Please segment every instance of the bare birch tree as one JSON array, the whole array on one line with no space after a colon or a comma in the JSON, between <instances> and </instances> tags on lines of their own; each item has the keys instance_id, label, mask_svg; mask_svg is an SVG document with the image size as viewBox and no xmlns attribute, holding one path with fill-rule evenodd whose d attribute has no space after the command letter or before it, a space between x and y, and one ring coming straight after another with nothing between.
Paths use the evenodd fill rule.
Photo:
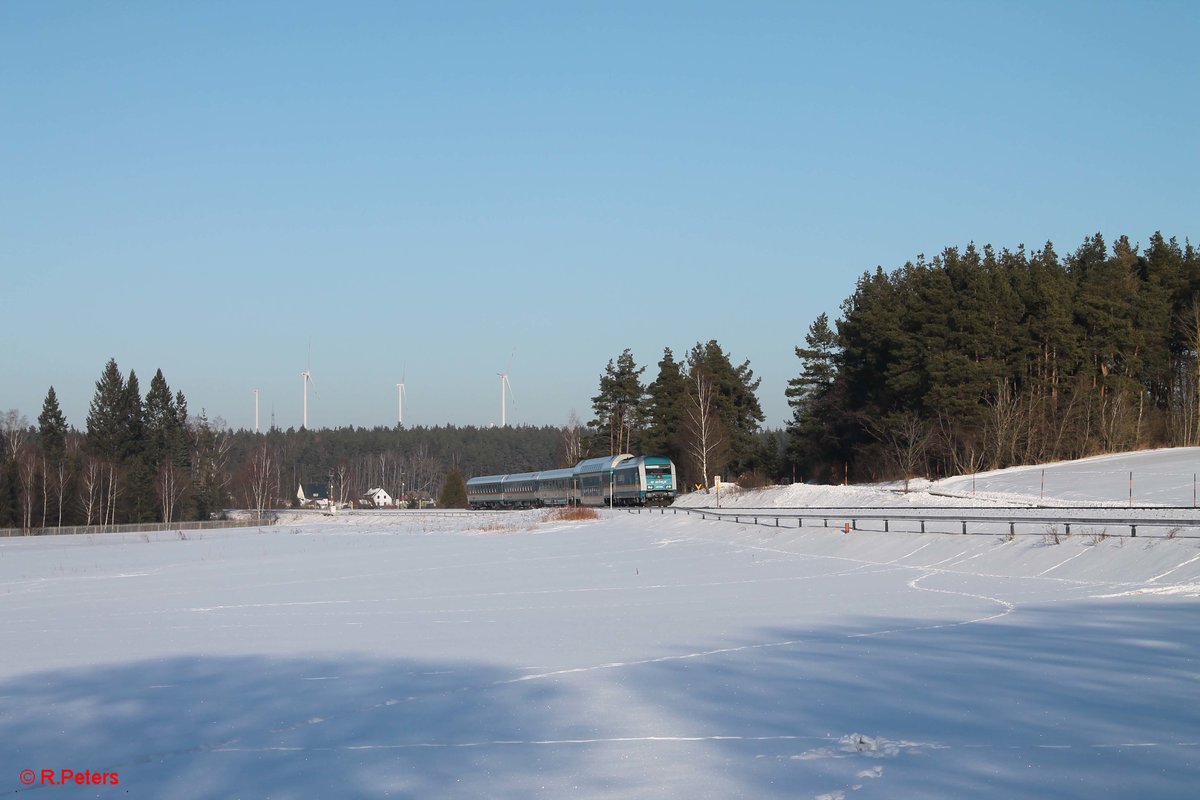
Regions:
<instances>
[{"instance_id":1,"label":"bare birch tree","mask_svg":"<svg viewBox=\"0 0 1200 800\"><path fill-rule=\"evenodd\" d=\"M162 521L166 523L174 522L179 505L187 486L187 470L176 466L168 460L164 460L160 465L155 477L155 487L159 496Z\"/></svg>"},{"instance_id":2,"label":"bare birch tree","mask_svg":"<svg viewBox=\"0 0 1200 800\"><path fill-rule=\"evenodd\" d=\"M562 429L563 467L572 467L582 459L582 434L583 428L580 420L576 412L571 410L567 423Z\"/></svg>"},{"instance_id":3,"label":"bare birch tree","mask_svg":"<svg viewBox=\"0 0 1200 800\"><path fill-rule=\"evenodd\" d=\"M710 471L720 468L727 445L715 400L715 392L712 379L701 368L692 369L685 406L686 417L685 424L688 441L685 449L699 473L704 486L709 487Z\"/></svg>"},{"instance_id":4,"label":"bare birch tree","mask_svg":"<svg viewBox=\"0 0 1200 800\"><path fill-rule=\"evenodd\" d=\"M254 450L251 461L251 471L250 488L252 501L257 514L261 517L265 509L272 505L271 486L275 468L276 452L265 440Z\"/></svg>"},{"instance_id":5,"label":"bare birch tree","mask_svg":"<svg viewBox=\"0 0 1200 800\"><path fill-rule=\"evenodd\" d=\"M7 452L9 461L16 461L23 445L27 439L29 426L27 418L14 408L0 414L0 431L3 435L4 445Z\"/></svg>"},{"instance_id":6,"label":"bare birch tree","mask_svg":"<svg viewBox=\"0 0 1200 800\"><path fill-rule=\"evenodd\" d=\"M112 462L106 462L101 465L102 489L101 524L108 525L115 524L116 520L117 503L123 492L123 477Z\"/></svg>"},{"instance_id":7,"label":"bare birch tree","mask_svg":"<svg viewBox=\"0 0 1200 800\"><path fill-rule=\"evenodd\" d=\"M39 455L30 447L24 447L19 452L16 459L18 467L18 496L21 518L21 527L27 533L32 530L33 513L34 509L37 484L39 476Z\"/></svg>"},{"instance_id":8,"label":"bare birch tree","mask_svg":"<svg viewBox=\"0 0 1200 800\"><path fill-rule=\"evenodd\" d=\"M78 486L79 493L78 498L80 506L85 516L85 525L90 526L97 517L101 480L101 467L99 461L93 457L88 457L83 465Z\"/></svg>"}]
</instances>

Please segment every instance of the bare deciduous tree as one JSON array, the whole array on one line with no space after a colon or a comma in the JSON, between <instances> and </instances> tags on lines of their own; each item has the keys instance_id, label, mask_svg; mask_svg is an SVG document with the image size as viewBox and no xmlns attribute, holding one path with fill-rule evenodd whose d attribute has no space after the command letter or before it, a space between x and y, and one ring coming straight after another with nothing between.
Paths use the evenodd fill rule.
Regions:
<instances>
[{"instance_id":1,"label":"bare deciduous tree","mask_svg":"<svg viewBox=\"0 0 1200 800\"><path fill-rule=\"evenodd\" d=\"M1021 397L1013 392L1011 384L1006 380L998 384L996 394L984 401L987 411L984 424L984 438L987 461L993 469L1006 467L1018 462L1018 446L1021 424L1028 421L1023 413Z\"/></svg>"},{"instance_id":2,"label":"bare deciduous tree","mask_svg":"<svg viewBox=\"0 0 1200 800\"><path fill-rule=\"evenodd\" d=\"M929 446L934 436L934 429L922 420L915 412L907 411L892 415L881 421L863 417L864 428L885 446L902 475L905 483L905 492L909 487L909 482L925 464Z\"/></svg>"},{"instance_id":3,"label":"bare deciduous tree","mask_svg":"<svg viewBox=\"0 0 1200 800\"><path fill-rule=\"evenodd\" d=\"M688 439L686 449L700 475L705 488L709 485L710 471L722 467L727 444L714 396L715 391L712 379L701 368L694 368L689 380L688 394L685 404L686 417L685 426Z\"/></svg>"},{"instance_id":4,"label":"bare deciduous tree","mask_svg":"<svg viewBox=\"0 0 1200 800\"><path fill-rule=\"evenodd\" d=\"M334 472L335 484L330 490L337 505L345 505L352 495L351 486L355 481L355 472L352 463L347 459L341 459L335 467Z\"/></svg>"},{"instance_id":5,"label":"bare deciduous tree","mask_svg":"<svg viewBox=\"0 0 1200 800\"><path fill-rule=\"evenodd\" d=\"M102 484L100 511L101 524L107 525L115 524L116 520L117 503L123 493L124 488L123 481L123 475L117 470L116 465L110 462L106 462L101 464L101 486Z\"/></svg>"},{"instance_id":6,"label":"bare deciduous tree","mask_svg":"<svg viewBox=\"0 0 1200 800\"><path fill-rule=\"evenodd\" d=\"M273 504L271 488L277 457L275 450L264 440L253 452L250 467L250 490L253 506L260 517L266 508Z\"/></svg>"},{"instance_id":7,"label":"bare deciduous tree","mask_svg":"<svg viewBox=\"0 0 1200 800\"><path fill-rule=\"evenodd\" d=\"M101 485L101 466L99 461L93 457L89 457L85 461L81 470L80 479L78 487L79 491L78 499L85 516L85 524L91 526L96 517Z\"/></svg>"},{"instance_id":8,"label":"bare deciduous tree","mask_svg":"<svg viewBox=\"0 0 1200 800\"><path fill-rule=\"evenodd\" d=\"M155 487L159 496L163 522L168 523L174 521L177 510L187 486L187 470L175 466L166 459L160 465L155 480Z\"/></svg>"},{"instance_id":9,"label":"bare deciduous tree","mask_svg":"<svg viewBox=\"0 0 1200 800\"><path fill-rule=\"evenodd\" d=\"M4 445L7 452L9 461L16 461L19 453L28 436L29 426L27 418L14 408L0 414L0 431L3 435Z\"/></svg>"},{"instance_id":10,"label":"bare deciduous tree","mask_svg":"<svg viewBox=\"0 0 1200 800\"><path fill-rule=\"evenodd\" d=\"M562 429L563 467L572 467L582 459L582 436L583 426L576 412L571 410L567 423Z\"/></svg>"},{"instance_id":11,"label":"bare deciduous tree","mask_svg":"<svg viewBox=\"0 0 1200 800\"><path fill-rule=\"evenodd\" d=\"M40 457L32 447L23 447L17 454L16 459L18 470L18 496L21 518L21 527L27 533L32 529L33 514L35 503L36 490L39 476Z\"/></svg>"}]
</instances>

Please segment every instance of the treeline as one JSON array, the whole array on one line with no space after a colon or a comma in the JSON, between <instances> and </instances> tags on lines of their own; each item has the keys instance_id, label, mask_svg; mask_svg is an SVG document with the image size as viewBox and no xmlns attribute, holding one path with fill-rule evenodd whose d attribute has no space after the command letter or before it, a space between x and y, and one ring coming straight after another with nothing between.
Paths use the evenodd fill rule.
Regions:
<instances>
[{"instance_id":1,"label":"treeline","mask_svg":"<svg viewBox=\"0 0 1200 800\"><path fill-rule=\"evenodd\" d=\"M782 432L760 432L763 414L755 394L759 384L747 361L735 366L716 341L696 345L681 364L665 349L656 379L646 384L629 350L607 365L594 400L596 419L586 426L573 416L566 426L294 429L256 432L229 429L221 418L190 417L184 393L171 391L160 369L143 398L137 374L122 375L115 360L108 361L97 384L83 432L68 425L51 386L35 425L15 410L0 415L4 451L0 480L0 526L30 530L65 525L91 525L207 519L229 506L262 510L296 505L299 486L320 483L338 503L356 501L373 488L383 488L398 499L428 501L438 498L450 473L468 476L533 471L573 465L583 458L620 452L667 454L675 460L686 484L701 483L718 474L765 481L779 472L784 445Z\"/></svg>"},{"instance_id":2,"label":"treeline","mask_svg":"<svg viewBox=\"0 0 1200 800\"><path fill-rule=\"evenodd\" d=\"M438 497L447 473L455 469L469 475L545 469L565 463L564 429L554 427L358 429L232 431L220 418L190 417L183 392L172 393L160 369L143 398L137 374L122 375L115 360L109 360L98 382L83 432L69 426L51 386L35 425L15 409L0 414L3 463L0 472L0 526L29 530L66 525L96 525L207 519L230 507L264 509L294 506L300 484L321 483L340 501L356 501L371 489L381 487L397 498L428 500Z\"/></svg>"},{"instance_id":3,"label":"treeline","mask_svg":"<svg viewBox=\"0 0 1200 800\"><path fill-rule=\"evenodd\" d=\"M1109 250L1100 234L1088 237L1075 252L1061 259L1050 242L1035 252L951 247L929 261L921 257L888 274L881 269L862 275L833 326L823 314L809 327L804 346L795 348L803 369L786 391L794 413L789 430L789 458L806 477L821 481L856 480L954 474L1155 446L1200 444L1200 254L1156 232L1143 252L1122 235Z\"/></svg>"},{"instance_id":4,"label":"treeline","mask_svg":"<svg viewBox=\"0 0 1200 800\"><path fill-rule=\"evenodd\" d=\"M144 398L135 371L124 377L113 359L108 361L97 384L83 433L67 425L53 386L49 389L35 427L15 409L0 414L4 461L0 473L0 527L40 528L67 525L97 525L209 518L213 512L222 508L225 497L228 434L219 420L211 424L203 412L198 418L189 418L186 399L182 392L172 393L161 370L157 371Z\"/></svg>"}]
</instances>

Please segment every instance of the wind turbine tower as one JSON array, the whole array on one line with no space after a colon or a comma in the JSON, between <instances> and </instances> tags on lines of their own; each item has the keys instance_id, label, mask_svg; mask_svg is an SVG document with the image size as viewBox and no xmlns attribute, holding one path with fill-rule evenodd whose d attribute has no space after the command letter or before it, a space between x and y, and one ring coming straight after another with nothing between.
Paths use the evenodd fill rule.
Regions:
<instances>
[{"instance_id":1,"label":"wind turbine tower","mask_svg":"<svg viewBox=\"0 0 1200 800\"><path fill-rule=\"evenodd\" d=\"M308 429L307 414L307 406L308 388L312 378L310 370L306 368L301 374L303 381L303 423L302 428Z\"/></svg>"},{"instance_id":2,"label":"wind turbine tower","mask_svg":"<svg viewBox=\"0 0 1200 800\"><path fill-rule=\"evenodd\" d=\"M255 400L255 428L254 428L256 435L259 431L259 389L255 388L253 392Z\"/></svg>"},{"instance_id":3,"label":"wind turbine tower","mask_svg":"<svg viewBox=\"0 0 1200 800\"><path fill-rule=\"evenodd\" d=\"M501 427L507 426L506 415L506 389L508 398L513 399L515 407L515 397L512 392L511 385L508 373L506 368L506 371L497 373L500 379L501 417ZM509 368L511 368L512 356L510 356ZM512 355L515 356L515 348Z\"/></svg>"},{"instance_id":4,"label":"wind turbine tower","mask_svg":"<svg viewBox=\"0 0 1200 800\"><path fill-rule=\"evenodd\" d=\"M398 392L398 427L403 427L403 403L405 395L405 384L402 382L396 385Z\"/></svg>"}]
</instances>

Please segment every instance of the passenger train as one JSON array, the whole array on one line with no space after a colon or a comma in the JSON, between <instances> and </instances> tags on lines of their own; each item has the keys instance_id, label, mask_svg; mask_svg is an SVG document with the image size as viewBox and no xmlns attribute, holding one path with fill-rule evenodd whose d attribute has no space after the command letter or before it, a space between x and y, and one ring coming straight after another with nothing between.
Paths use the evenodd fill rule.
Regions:
<instances>
[{"instance_id":1,"label":"passenger train","mask_svg":"<svg viewBox=\"0 0 1200 800\"><path fill-rule=\"evenodd\" d=\"M669 458L658 456L635 456L623 454L582 460L575 467L535 472L474 477L467 481L468 506L473 509L503 509L574 505L595 506L634 506L668 504L677 496L677 482L675 465Z\"/></svg>"}]
</instances>

